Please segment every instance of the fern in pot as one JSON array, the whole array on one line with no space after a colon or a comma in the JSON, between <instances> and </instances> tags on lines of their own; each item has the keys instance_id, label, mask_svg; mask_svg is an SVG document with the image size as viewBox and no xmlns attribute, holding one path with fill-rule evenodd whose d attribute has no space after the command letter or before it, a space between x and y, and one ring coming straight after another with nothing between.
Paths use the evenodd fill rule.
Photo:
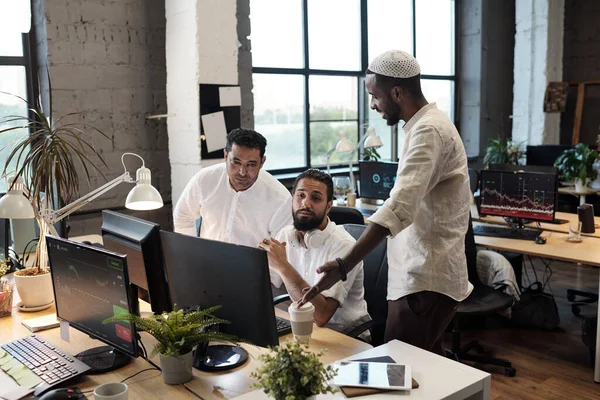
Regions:
<instances>
[{"instance_id":1,"label":"fern in pot","mask_svg":"<svg viewBox=\"0 0 600 400\"><path fill-rule=\"evenodd\" d=\"M558 168L562 180L566 182L574 182L576 191L582 193L590 181L595 179L597 175L597 171L594 167L594 162L600 158L598 152L590 148L586 144L580 143L572 148L565 150L555 161L554 166Z\"/></svg>"},{"instance_id":2,"label":"fern in pot","mask_svg":"<svg viewBox=\"0 0 600 400\"><path fill-rule=\"evenodd\" d=\"M16 129L26 129L31 134L11 144L13 148L6 160L3 172L3 176L12 175L8 187L8 191L17 190L16 195L24 194L33 207L34 215L40 228L40 238L33 267L15 272L15 283L24 307L36 307L49 304L53 301L52 287L47 263L45 237L46 232L58 235L54 227L46 225L41 216L45 209L56 209L61 204L67 204L78 197L81 173L90 183L91 171L95 170L104 179L104 175L100 167L108 167L99 152L95 149L91 134L113 141L109 136L88 124L81 122L66 122L71 118L81 114L76 112L53 119L51 78L48 77L50 98L47 112L43 108L39 98L30 102L21 97L4 92L0 94L13 96L26 104L28 111L27 115L0 116L4 127L0 130L0 134L9 135Z\"/></svg>"},{"instance_id":3,"label":"fern in pot","mask_svg":"<svg viewBox=\"0 0 600 400\"><path fill-rule=\"evenodd\" d=\"M222 306L215 306L204 310L196 308L186 312L176 307L171 312L145 317L124 313L104 321L104 323L123 321L133 323L138 331L147 332L159 342L154 347L149 357L151 358L159 353L163 379L166 384L180 384L192 380L192 352L194 347L216 341L238 344L241 340L234 336L209 329L230 322L216 317L213 313Z\"/></svg>"}]
</instances>

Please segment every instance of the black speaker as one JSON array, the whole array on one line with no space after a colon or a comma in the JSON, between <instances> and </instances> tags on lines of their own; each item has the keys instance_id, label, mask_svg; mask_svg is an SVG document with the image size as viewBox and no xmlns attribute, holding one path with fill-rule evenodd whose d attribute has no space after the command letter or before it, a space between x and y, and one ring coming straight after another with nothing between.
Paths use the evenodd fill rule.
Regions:
<instances>
[{"instance_id":1,"label":"black speaker","mask_svg":"<svg viewBox=\"0 0 600 400\"><path fill-rule=\"evenodd\" d=\"M579 222L581 222L581 233L595 233L594 212L593 205L589 204L583 204L578 207Z\"/></svg>"}]
</instances>

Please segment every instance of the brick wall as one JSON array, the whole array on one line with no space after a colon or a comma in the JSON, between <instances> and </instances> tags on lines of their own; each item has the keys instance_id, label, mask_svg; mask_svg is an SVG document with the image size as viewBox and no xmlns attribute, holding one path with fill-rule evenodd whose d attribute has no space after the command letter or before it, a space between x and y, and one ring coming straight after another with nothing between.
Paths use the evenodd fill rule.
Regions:
<instances>
[{"instance_id":1,"label":"brick wall","mask_svg":"<svg viewBox=\"0 0 600 400\"><path fill-rule=\"evenodd\" d=\"M565 5L564 36L563 65L563 80L581 81L590 80L600 80L600 19L600 1L580 1L566 0ZM580 141L589 144L594 144L597 136L600 132L600 86L587 86L586 91L580 135ZM573 87L568 98L568 111L562 115L561 124L561 143L570 145L573 125L576 97L576 87Z\"/></svg>"},{"instance_id":2,"label":"brick wall","mask_svg":"<svg viewBox=\"0 0 600 400\"><path fill-rule=\"evenodd\" d=\"M34 0L34 14L39 65L43 76L48 65L52 81L54 117L73 112L87 112L81 120L98 128L113 138L114 142L94 136L94 144L109 165L103 170L108 180L122 174L121 155L125 152L134 152L142 156L152 172L152 182L166 202L170 201L171 187L166 120L146 120L145 115L166 113L165 0ZM122 184L89 205L83 210L123 207L126 196L132 185ZM97 214L71 218L72 235L98 232L99 218ZM140 216L154 219L166 228L171 228L171 211L169 205L161 210ZM100 176L95 176L89 186L83 181L80 194L84 194L106 182ZM132 176L140 165L138 159L128 158L125 163ZM48 92L42 79L42 91Z\"/></svg>"}]
</instances>

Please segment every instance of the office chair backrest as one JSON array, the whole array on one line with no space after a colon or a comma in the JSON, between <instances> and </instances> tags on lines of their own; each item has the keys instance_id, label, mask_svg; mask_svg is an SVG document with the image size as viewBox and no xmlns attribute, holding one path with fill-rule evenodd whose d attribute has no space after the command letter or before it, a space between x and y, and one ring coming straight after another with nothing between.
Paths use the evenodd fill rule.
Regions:
<instances>
[{"instance_id":1,"label":"office chair backrest","mask_svg":"<svg viewBox=\"0 0 600 400\"><path fill-rule=\"evenodd\" d=\"M564 151L573 147L574 146L568 145L538 145L534 146L527 146L526 151L526 165L545 166L553 166L556 160Z\"/></svg>"},{"instance_id":2,"label":"office chair backrest","mask_svg":"<svg viewBox=\"0 0 600 400\"><path fill-rule=\"evenodd\" d=\"M470 181L470 189L472 193L476 192L479 186L479 174L477 170L473 168L468 168L468 172Z\"/></svg>"},{"instance_id":3,"label":"office chair backrest","mask_svg":"<svg viewBox=\"0 0 600 400\"><path fill-rule=\"evenodd\" d=\"M334 222L338 225L353 224L364 225L364 217L358 209L350 207L345 207L333 206L329 212L329 216L330 220Z\"/></svg>"},{"instance_id":4,"label":"office chair backrest","mask_svg":"<svg viewBox=\"0 0 600 400\"><path fill-rule=\"evenodd\" d=\"M388 272L387 249L387 240L384 240L363 260L365 299L367 303L368 311L373 320L387 319L387 294ZM347 224L343 226L355 239L359 238L366 228L366 225Z\"/></svg>"},{"instance_id":5,"label":"office chair backrest","mask_svg":"<svg viewBox=\"0 0 600 400\"><path fill-rule=\"evenodd\" d=\"M467 232L465 236L465 252L468 272L468 276L469 282L475 286L481 284L477 273L477 269L476 265L477 261L477 251L472 223L471 215L469 215L469 221L468 228Z\"/></svg>"}]
</instances>

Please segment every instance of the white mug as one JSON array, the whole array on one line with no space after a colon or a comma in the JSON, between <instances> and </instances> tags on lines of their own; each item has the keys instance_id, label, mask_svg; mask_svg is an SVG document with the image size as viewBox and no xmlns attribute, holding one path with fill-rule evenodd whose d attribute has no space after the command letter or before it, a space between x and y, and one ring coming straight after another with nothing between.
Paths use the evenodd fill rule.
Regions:
<instances>
[{"instance_id":1,"label":"white mug","mask_svg":"<svg viewBox=\"0 0 600 400\"><path fill-rule=\"evenodd\" d=\"M93 393L96 400L128 400L128 386L124 383L120 383L111 383L103 384L99 386L95 389Z\"/></svg>"}]
</instances>

